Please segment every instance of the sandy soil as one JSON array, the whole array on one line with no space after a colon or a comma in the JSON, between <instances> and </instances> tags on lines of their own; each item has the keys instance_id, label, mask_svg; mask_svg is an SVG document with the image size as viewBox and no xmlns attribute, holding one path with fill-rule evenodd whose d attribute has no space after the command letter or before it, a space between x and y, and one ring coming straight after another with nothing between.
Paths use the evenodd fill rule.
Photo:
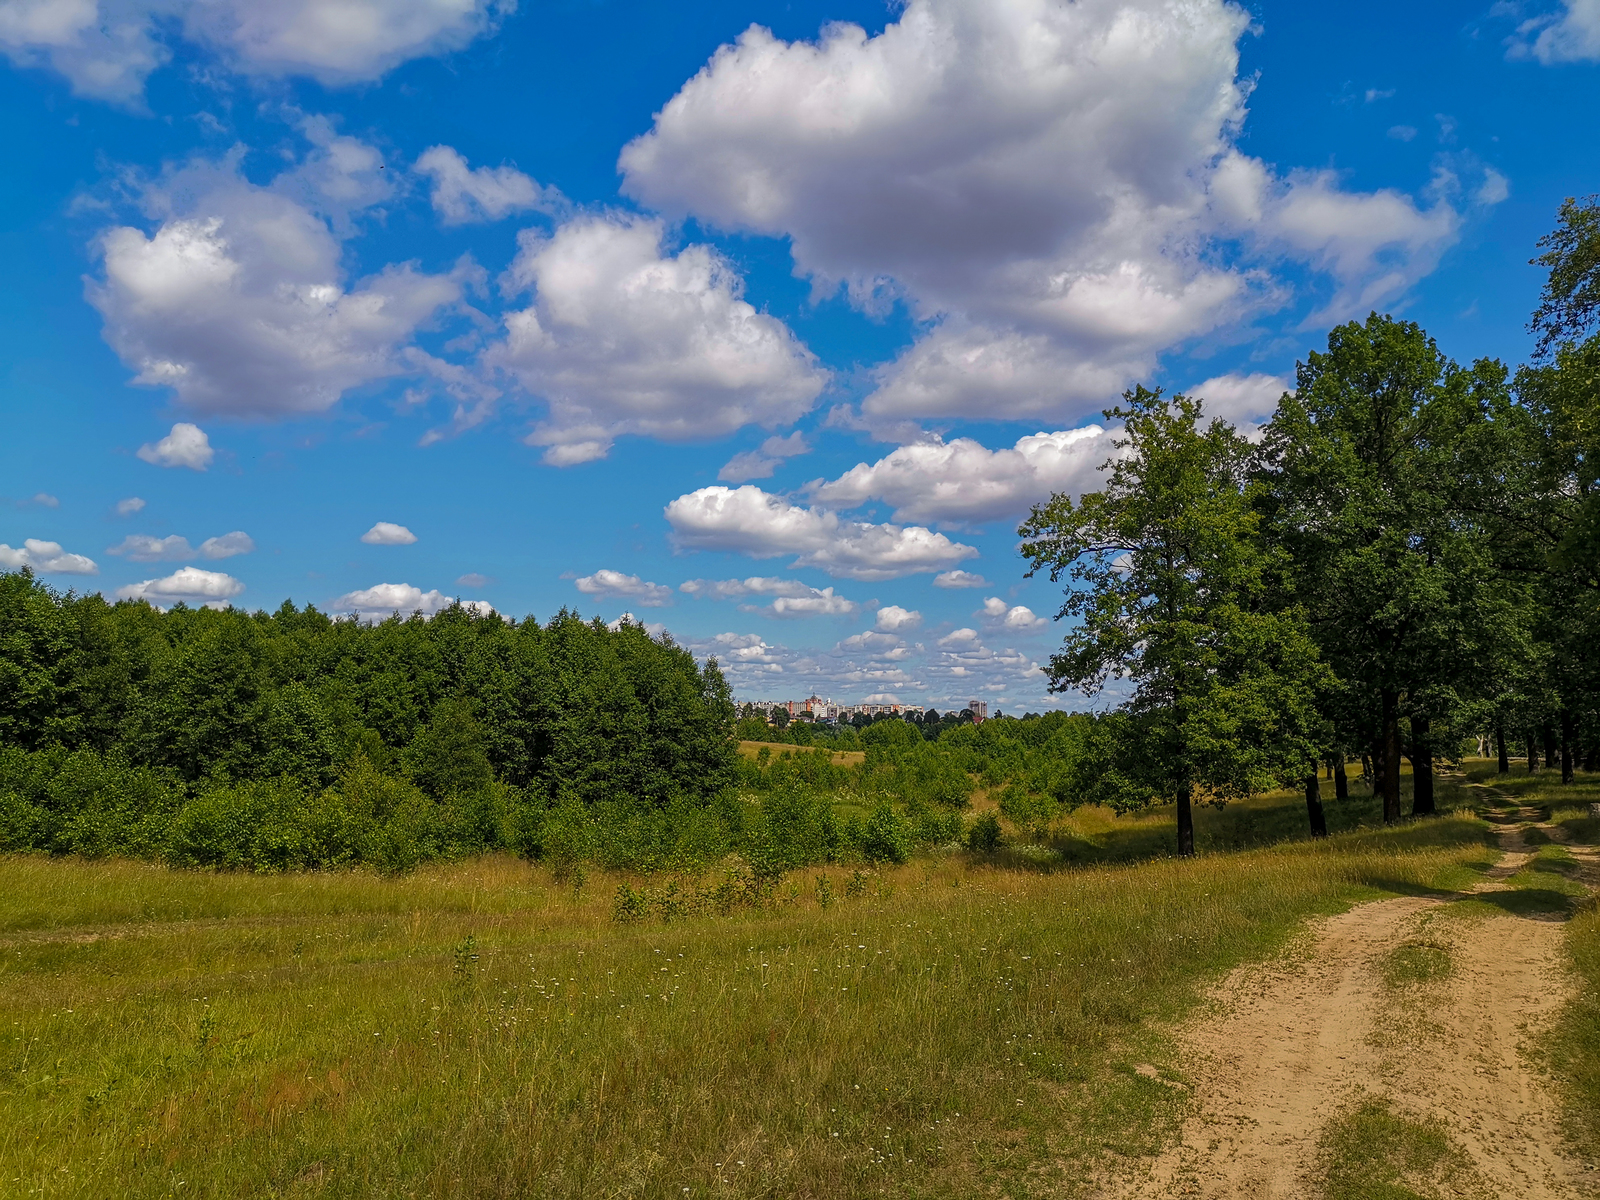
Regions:
<instances>
[{"instance_id":1,"label":"sandy soil","mask_svg":"<svg viewBox=\"0 0 1600 1200\"><path fill-rule=\"evenodd\" d=\"M1104 1193L1111 1198L1194 1196L1233 1200L1308 1200L1317 1195L1314 1170L1319 1138L1328 1120L1360 1098L1382 1097L1399 1113L1437 1118L1469 1156L1488 1195L1539 1200L1600 1196L1600 1176L1563 1154L1557 1101L1522 1048L1566 1001L1571 985L1562 965L1560 920L1509 915L1451 919L1439 898L1404 897L1360 905L1315 927L1300 950L1280 962L1238 970L1217 988L1206 1011L1181 1032L1177 1065L1196 1087L1196 1108L1175 1145L1155 1160L1135 1164ZM1392 992L1379 972L1387 954L1414 939L1450 947L1455 969L1446 980ZM1509 816L1499 832L1504 855L1479 891L1496 889L1531 857L1521 831L1537 817L1531 809ZM1600 861L1580 847L1569 847L1583 862L1591 883L1600 883ZM1555 840L1562 831L1540 826Z\"/></svg>"}]
</instances>

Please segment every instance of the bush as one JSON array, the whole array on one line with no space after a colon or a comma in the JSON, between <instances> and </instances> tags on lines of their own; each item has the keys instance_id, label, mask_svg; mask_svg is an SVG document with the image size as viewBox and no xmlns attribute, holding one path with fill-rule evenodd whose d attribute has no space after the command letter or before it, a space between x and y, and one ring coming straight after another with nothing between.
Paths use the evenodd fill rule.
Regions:
<instances>
[{"instance_id":1,"label":"bush","mask_svg":"<svg viewBox=\"0 0 1600 1200\"><path fill-rule=\"evenodd\" d=\"M860 850L866 860L873 863L884 862L903 863L909 858L912 845L911 827L907 821L895 813L887 801L879 801L872 810L862 832Z\"/></svg>"},{"instance_id":2,"label":"bush","mask_svg":"<svg viewBox=\"0 0 1600 1200\"><path fill-rule=\"evenodd\" d=\"M1001 845L1001 829L998 818L993 812L985 812L978 817L967 830L966 845L969 850L980 853L993 853Z\"/></svg>"}]
</instances>

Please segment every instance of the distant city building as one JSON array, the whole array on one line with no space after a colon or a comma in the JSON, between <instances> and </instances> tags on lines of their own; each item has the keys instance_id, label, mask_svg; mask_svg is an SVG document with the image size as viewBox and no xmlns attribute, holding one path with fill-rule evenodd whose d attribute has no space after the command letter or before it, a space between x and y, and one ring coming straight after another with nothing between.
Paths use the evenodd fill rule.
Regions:
<instances>
[{"instance_id":1,"label":"distant city building","mask_svg":"<svg viewBox=\"0 0 1600 1200\"><path fill-rule=\"evenodd\" d=\"M774 724L777 712L782 711L791 719L818 722L850 722L853 717L862 716L870 718L889 715L905 718L912 715L921 721L926 711L925 706L895 703L838 704L830 698L823 698L814 694L804 700L759 700L748 702L740 706L740 711L759 716L769 724Z\"/></svg>"},{"instance_id":2,"label":"distant city building","mask_svg":"<svg viewBox=\"0 0 1600 1200\"><path fill-rule=\"evenodd\" d=\"M988 718L988 707L987 702L979 700L970 700L966 709L972 713L975 723L980 723Z\"/></svg>"}]
</instances>

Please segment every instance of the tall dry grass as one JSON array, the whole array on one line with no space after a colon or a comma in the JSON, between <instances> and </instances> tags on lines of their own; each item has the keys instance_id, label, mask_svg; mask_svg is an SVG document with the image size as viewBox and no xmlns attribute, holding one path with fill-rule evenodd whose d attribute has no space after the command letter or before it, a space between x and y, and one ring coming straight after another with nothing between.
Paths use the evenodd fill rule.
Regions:
<instances>
[{"instance_id":1,"label":"tall dry grass","mask_svg":"<svg viewBox=\"0 0 1600 1200\"><path fill-rule=\"evenodd\" d=\"M771 908L623 927L610 919L617 879L591 876L581 890L519 861L495 857L386 879L358 872L273 877L175 872L133 863L0 858L0 1194L60 1196L937 1196L1082 1194L1108 1155L1146 1152L1181 1117L1185 1094L1133 1073L1209 980L1234 963L1273 953L1306 917L1384 892L1456 885L1488 860L1481 823L1463 813L1411 826L1185 860L1038 873L948 856L874 873L852 891L848 870L802 873L780 887Z\"/></svg>"}]
</instances>

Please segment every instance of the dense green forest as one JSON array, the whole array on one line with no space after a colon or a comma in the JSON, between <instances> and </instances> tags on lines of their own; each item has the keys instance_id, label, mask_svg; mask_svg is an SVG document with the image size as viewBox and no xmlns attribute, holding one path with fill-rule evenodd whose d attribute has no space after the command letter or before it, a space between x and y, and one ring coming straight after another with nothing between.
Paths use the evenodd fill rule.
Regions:
<instances>
[{"instance_id":1,"label":"dense green forest","mask_svg":"<svg viewBox=\"0 0 1600 1200\"><path fill-rule=\"evenodd\" d=\"M973 722L948 713L833 730L796 723L781 732L737 710L718 666L630 622L613 629L564 611L545 624L462 609L369 625L286 604L275 613L175 608L54 592L25 571L0 575L0 850L143 855L181 864L274 869L359 862L400 870L427 859L502 847L563 864L587 860L646 869L703 865L737 850L757 875L839 858L903 860L920 843L993 850L1002 834L994 815L962 816L979 787L1016 829L1045 830L1060 812L1091 802L1120 811L1176 801L1179 852L1193 851L1192 807L1303 784L1311 833L1326 830L1319 774L1343 797L1357 759L1389 822L1401 818L1401 761L1410 760L1412 813L1432 813L1435 765L1486 736L1508 771L1513 753L1564 776L1600 766L1600 201L1568 201L1538 260L1549 272L1528 365L1450 361L1418 325L1378 314L1331 330L1325 350L1308 354L1269 425L1252 432L1206 416L1203 399L1136 388L1105 415L1122 427L1100 491L1041 503L1019 530L1031 571L1065 584L1065 642L1048 665L1050 687L1095 699L1098 711ZM815 748L741 759L738 738ZM864 761L838 765L835 750L865 750Z\"/></svg>"}]
</instances>

